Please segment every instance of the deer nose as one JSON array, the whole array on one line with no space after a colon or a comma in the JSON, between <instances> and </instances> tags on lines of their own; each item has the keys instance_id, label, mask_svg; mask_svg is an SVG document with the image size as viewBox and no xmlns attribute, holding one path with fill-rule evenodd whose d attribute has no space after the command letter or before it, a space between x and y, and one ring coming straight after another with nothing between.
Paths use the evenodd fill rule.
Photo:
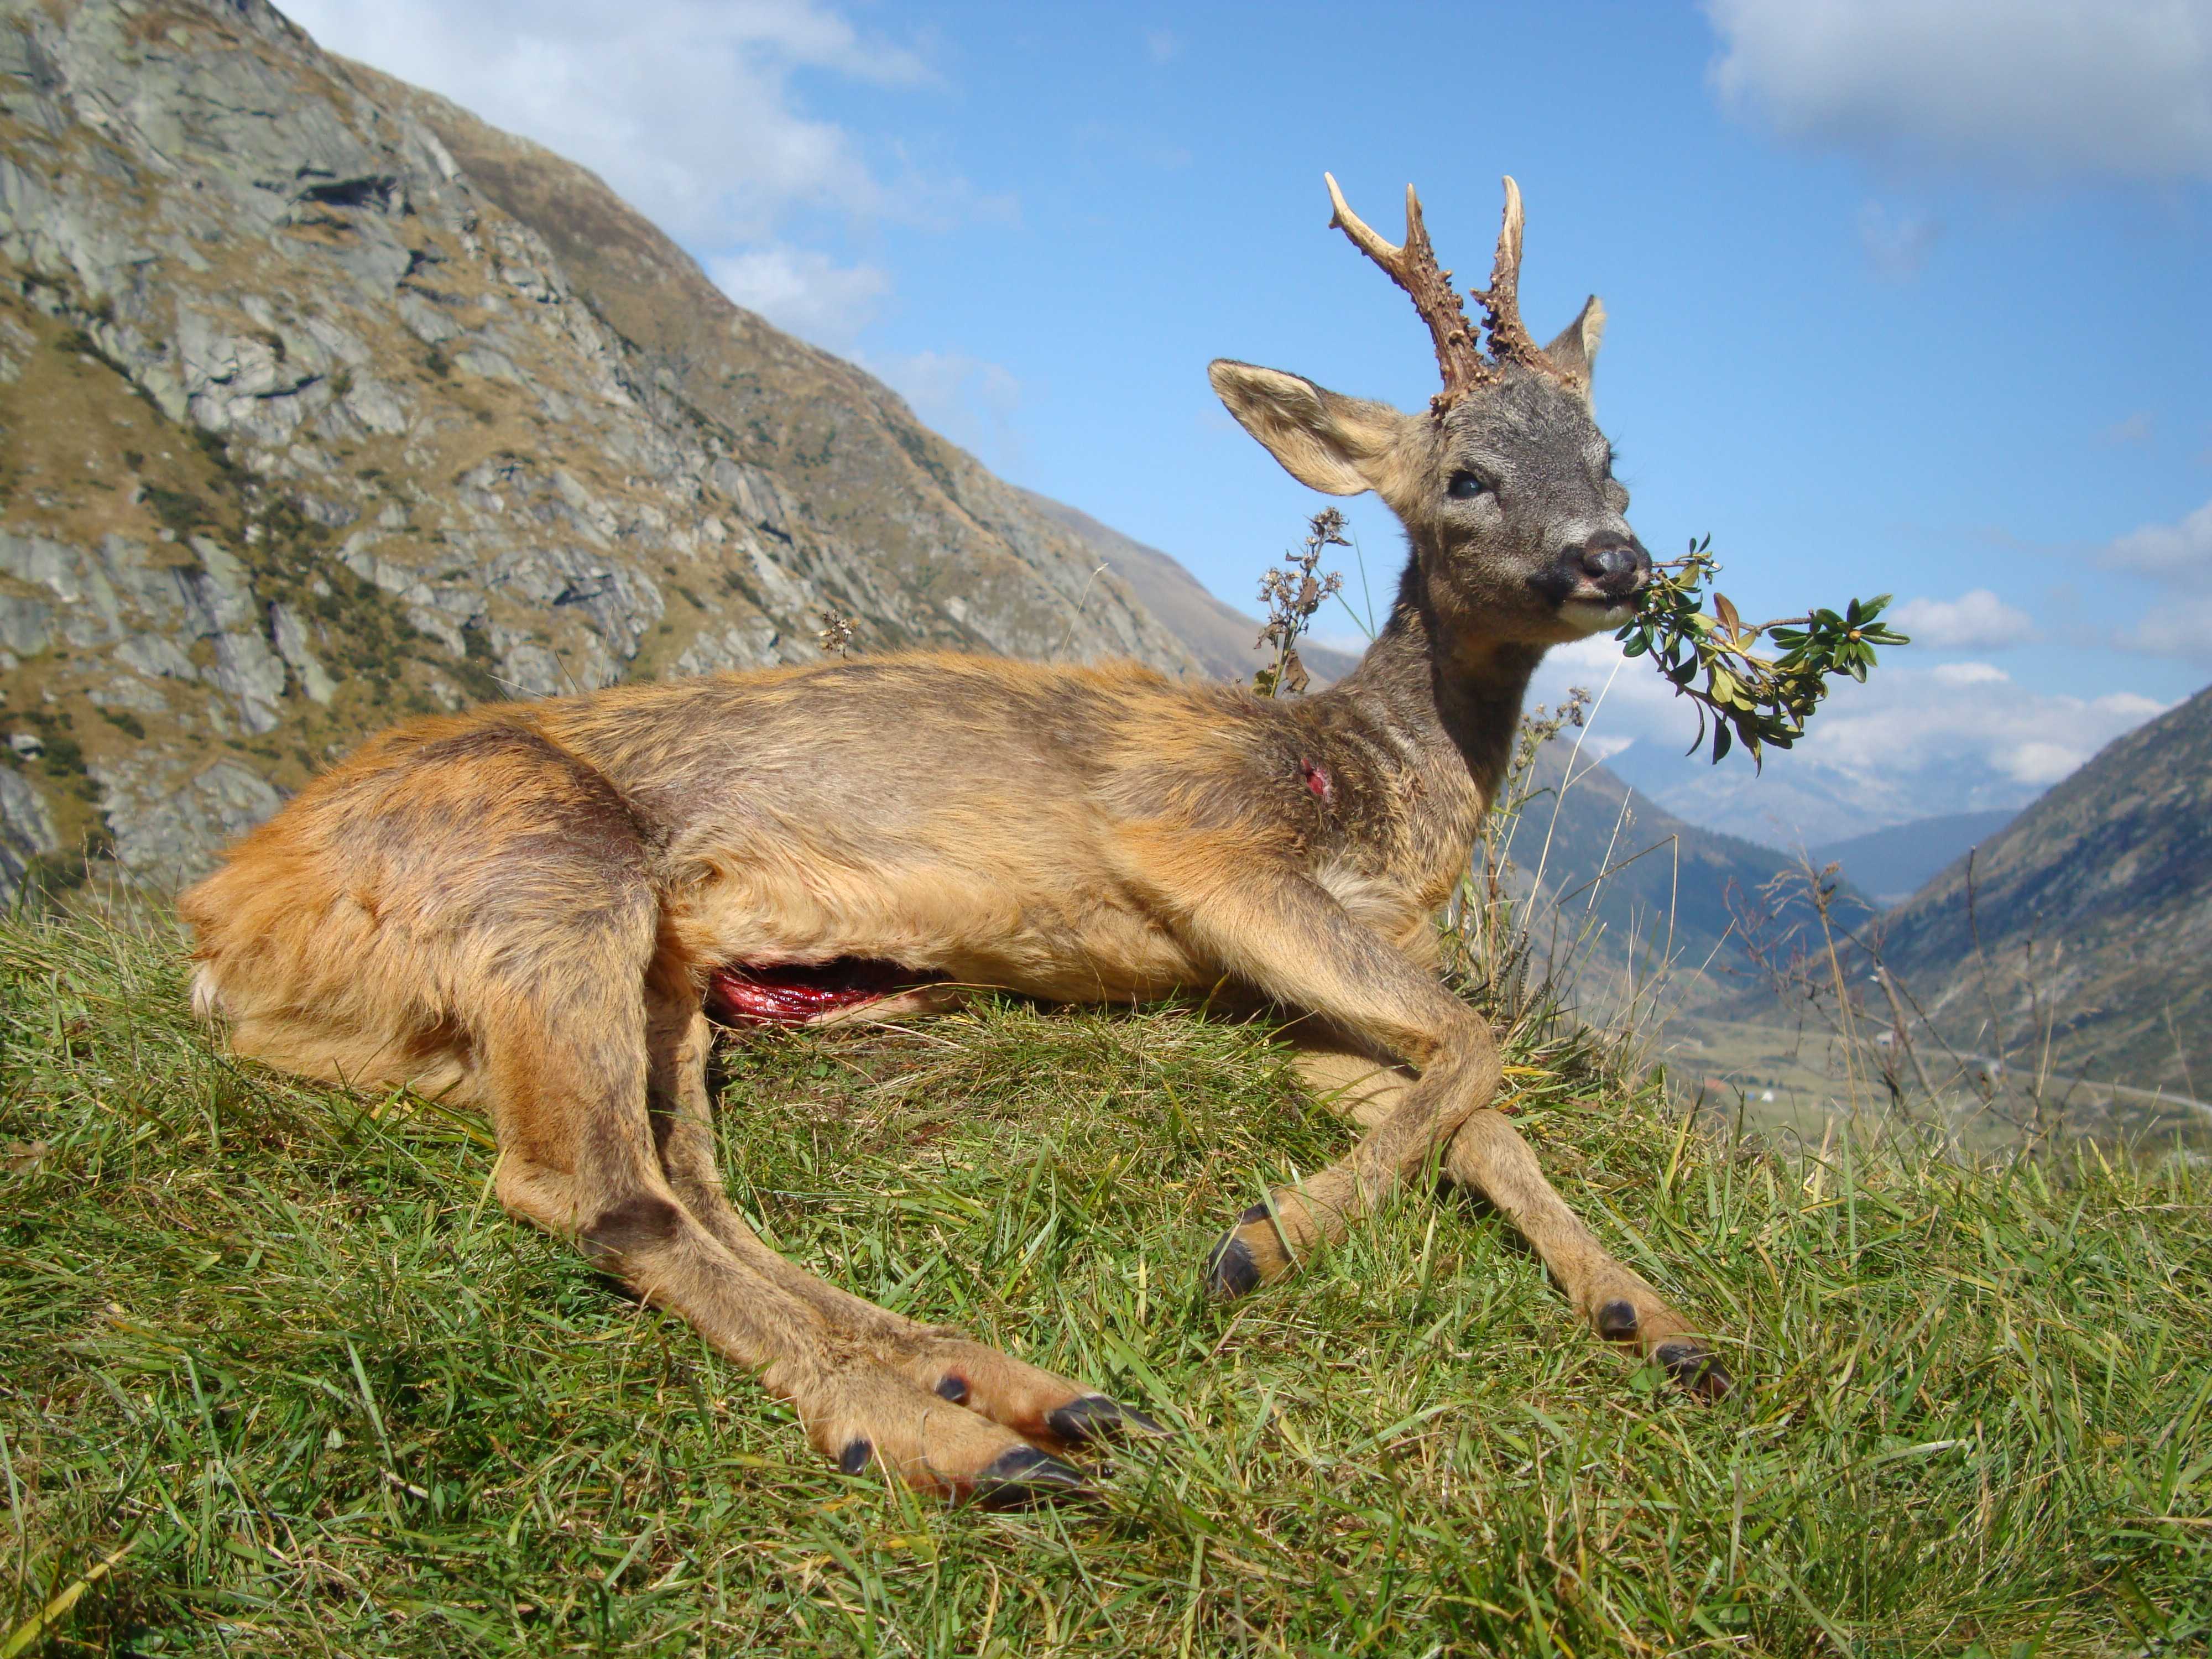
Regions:
<instances>
[{"instance_id":1,"label":"deer nose","mask_svg":"<svg viewBox=\"0 0 2212 1659\"><path fill-rule=\"evenodd\" d=\"M1648 557L1640 548L1628 544L1607 544L1584 548L1578 561L1583 575L1608 594L1626 595L1640 588L1649 571Z\"/></svg>"}]
</instances>

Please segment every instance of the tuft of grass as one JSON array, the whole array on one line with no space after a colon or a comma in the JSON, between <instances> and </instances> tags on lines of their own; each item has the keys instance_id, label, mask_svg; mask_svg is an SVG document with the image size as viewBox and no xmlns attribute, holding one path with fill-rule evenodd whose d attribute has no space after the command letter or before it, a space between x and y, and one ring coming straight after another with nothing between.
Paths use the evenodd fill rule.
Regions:
<instances>
[{"instance_id":1,"label":"tuft of grass","mask_svg":"<svg viewBox=\"0 0 2212 1659\"><path fill-rule=\"evenodd\" d=\"M1579 1044L1515 1048L1512 1104L1565 1194L1621 1255L1707 1322L1744 1387L1730 1401L1700 1408L1579 1330L1509 1227L1466 1200L1412 1194L1291 1283L1226 1309L1194 1292L1203 1249L1263 1187L1335 1157L1350 1132L1304 1101L1265 1031L1171 1011L1057 1012L1005 1002L907 1030L748 1036L726 1051L721 1134L734 1197L776 1248L859 1291L1097 1383L1182 1427L1176 1441L1123 1454L1102 1507L1002 1516L947 1510L822 1463L781 1407L678 1322L627 1299L565 1245L502 1218L483 1124L404 1094L371 1097L309 1087L230 1060L185 1018L179 949L166 922L77 919L0 923L0 1651L269 1654L2025 1654L2182 1650L2212 1630L2212 1179L2199 1162L2099 1156L1964 1169L1907 1148L1793 1158L1705 1135L1668 1110L1662 1089Z\"/></svg>"}]
</instances>

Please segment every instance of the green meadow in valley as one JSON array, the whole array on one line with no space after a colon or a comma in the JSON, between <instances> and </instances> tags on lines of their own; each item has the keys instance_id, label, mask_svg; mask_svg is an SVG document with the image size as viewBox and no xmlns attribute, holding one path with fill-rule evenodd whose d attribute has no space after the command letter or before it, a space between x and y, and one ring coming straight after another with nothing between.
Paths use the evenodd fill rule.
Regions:
<instances>
[{"instance_id":1,"label":"green meadow in valley","mask_svg":"<svg viewBox=\"0 0 2212 1659\"><path fill-rule=\"evenodd\" d=\"M1823 1158L1709 1135L1670 1108L1663 1081L1588 1038L1524 1029L1511 1040L1513 1105L1565 1194L1624 1257L1708 1324L1741 1387L1717 1407L1697 1406L1582 1330L1508 1227L1465 1197L1413 1195L1289 1284L1224 1309L1195 1293L1204 1248L1265 1186L1336 1157L1350 1132L1304 1099L1265 1031L1170 1011L1060 1012L1006 1001L910 1029L733 1037L724 1050L723 1146L737 1203L777 1247L853 1289L1095 1383L1179 1426L1175 1441L1123 1453L1098 1504L1006 1515L946 1510L828 1466L777 1405L678 1322L629 1300L567 1246L501 1216L484 1126L422 1100L315 1089L229 1061L185 1014L181 945L160 917L11 921L0 937L0 1478L5 1495L0 1652L146 1654L1658 1654L2151 1653L2202 1650L2212 1618L2212 1169L2154 1146L1960 1168L1932 1148L1838 1141Z\"/></svg>"}]
</instances>

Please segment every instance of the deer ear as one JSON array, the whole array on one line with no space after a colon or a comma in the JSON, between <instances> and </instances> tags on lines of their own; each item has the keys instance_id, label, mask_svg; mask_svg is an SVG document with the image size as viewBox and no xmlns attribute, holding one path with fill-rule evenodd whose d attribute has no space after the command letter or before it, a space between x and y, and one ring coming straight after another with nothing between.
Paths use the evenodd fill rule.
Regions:
<instances>
[{"instance_id":1,"label":"deer ear","mask_svg":"<svg viewBox=\"0 0 2212 1659\"><path fill-rule=\"evenodd\" d=\"M1580 377L1586 391L1591 380L1594 365L1607 319L1601 301L1594 295L1589 296L1575 320L1545 348L1545 354L1559 368Z\"/></svg>"},{"instance_id":2,"label":"deer ear","mask_svg":"<svg viewBox=\"0 0 2212 1659\"><path fill-rule=\"evenodd\" d=\"M1231 413L1290 473L1310 488L1331 495L1351 495L1377 488L1404 416L1389 405L1335 394L1299 376L1224 359L1211 363L1208 378Z\"/></svg>"}]
</instances>

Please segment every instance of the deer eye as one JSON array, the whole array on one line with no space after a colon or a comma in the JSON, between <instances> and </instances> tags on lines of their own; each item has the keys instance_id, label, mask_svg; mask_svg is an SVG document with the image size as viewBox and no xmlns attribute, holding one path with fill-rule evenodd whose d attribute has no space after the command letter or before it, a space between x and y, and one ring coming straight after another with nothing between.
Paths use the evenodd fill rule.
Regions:
<instances>
[{"instance_id":1,"label":"deer eye","mask_svg":"<svg viewBox=\"0 0 2212 1659\"><path fill-rule=\"evenodd\" d=\"M1490 488L1480 477L1471 472L1462 471L1453 474L1448 483L1447 495L1455 499L1473 499L1486 492Z\"/></svg>"}]
</instances>

